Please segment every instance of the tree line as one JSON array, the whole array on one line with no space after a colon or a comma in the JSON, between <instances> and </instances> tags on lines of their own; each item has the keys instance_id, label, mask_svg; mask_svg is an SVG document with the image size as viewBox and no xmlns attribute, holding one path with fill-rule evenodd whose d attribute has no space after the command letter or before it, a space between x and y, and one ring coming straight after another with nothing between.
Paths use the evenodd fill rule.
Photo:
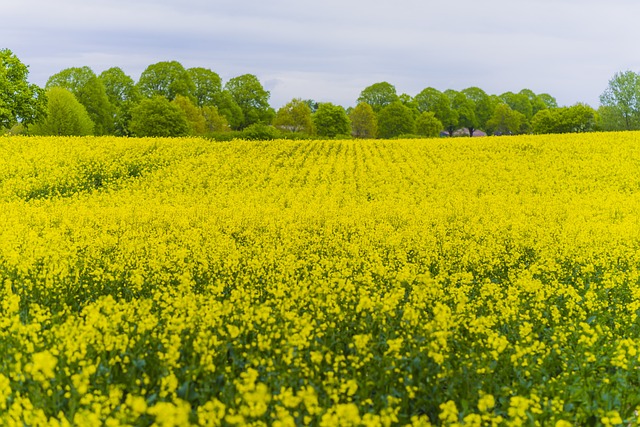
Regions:
<instances>
[{"instance_id":1,"label":"tree line","mask_svg":"<svg viewBox=\"0 0 640 427\"><path fill-rule=\"evenodd\" d=\"M270 94L255 75L247 74L232 78L224 84L218 73L203 67L186 68L176 61L159 62L148 66L136 82L117 66L97 74L88 66L67 68L51 76L43 89L27 82L28 68L8 49L1 49L0 57L0 131L41 135L194 136L205 136L217 139L245 138L250 139L332 137L385 138L404 137L473 136L481 132L491 135L536 134L632 129L640 129L640 77L634 72L617 73L601 97L601 106L597 111L582 102L568 107L559 107L555 98L547 93L537 94L528 89L492 95L477 87L443 92L429 86L414 96L397 93L395 86L387 82L376 83L362 89L355 106L346 109L341 106L312 100L294 99L276 111L269 103Z\"/></svg>"}]
</instances>

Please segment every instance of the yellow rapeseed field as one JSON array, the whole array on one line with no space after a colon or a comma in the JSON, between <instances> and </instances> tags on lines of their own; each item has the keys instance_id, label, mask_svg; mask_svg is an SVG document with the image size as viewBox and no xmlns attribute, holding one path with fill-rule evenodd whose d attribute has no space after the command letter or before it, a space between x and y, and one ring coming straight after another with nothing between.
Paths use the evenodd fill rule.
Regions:
<instances>
[{"instance_id":1,"label":"yellow rapeseed field","mask_svg":"<svg viewBox=\"0 0 640 427\"><path fill-rule=\"evenodd\" d=\"M640 389L640 132L551 136L527 136L479 139L231 142L219 143L198 139L39 138L5 137L0 139L0 426L192 426L320 426L522 426L635 425Z\"/></svg>"}]
</instances>

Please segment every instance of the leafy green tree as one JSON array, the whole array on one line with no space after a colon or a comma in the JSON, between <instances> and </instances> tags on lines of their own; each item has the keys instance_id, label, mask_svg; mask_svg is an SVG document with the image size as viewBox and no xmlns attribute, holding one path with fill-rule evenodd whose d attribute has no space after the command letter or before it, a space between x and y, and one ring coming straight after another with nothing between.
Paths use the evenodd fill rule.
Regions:
<instances>
[{"instance_id":1,"label":"leafy green tree","mask_svg":"<svg viewBox=\"0 0 640 427\"><path fill-rule=\"evenodd\" d=\"M497 105L491 118L487 123L487 130L490 134L499 135L511 135L520 133L523 125L526 121L526 117L521 113L512 109L506 103Z\"/></svg>"},{"instance_id":2,"label":"leafy green tree","mask_svg":"<svg viewBox=\"0 0 640 427\"><path fill-rule=\"evenodd\" d=\"M411 109L403 104L399 101L396 101L381 109L378 115L378 135L382 138L391 138L405 134L413 134L415 131L415 122Z\"/></svg>"},{"instance_id":3,"label":"leafy green tree","mask_svg":"<svg viewBox=\"0 0 640 427\"><path fill-rule=\"evenodd\" d=\"M442 123L445 129L456 129L458 125L458 114L452 107L450 98L445 94L431 87L425 89L415 96L414 100L420 112L430 111L434 113L436 118ZM453 136L452 132L449 136Z\"/></svg>"},{"instance_id":4,"label":"leafy green tree","mask_svg":"<svg viewBox=\"0 0 640 427\"><path fill-rule=\"evenodd\" d=\"M352 132L352 136L359 138L374 138L377 136L378 128L377 117L372 107L368 103L360 102L349 114L349 118L351 122Z\"/></svg>"},{"instance_id":5,"label":"leafy green tree","mask_svg":"<svg viewBox=\"0 0 640 427\"><path fill-rule=\"evenodd\" d=\"M29 84L27 80L28 76L28 67L22 63L12 51L8 49L0 49L0 129L8 129L19 123L27 126L41 119L46 112L46 98L44 90L33 84Z\"/></svg>"},{"instance_id":6,"label":"leafy green tree","mask_svg":"<svg viewBox=\"0 0 640 427\"><path fill-rule=\"evenodd\" d=\"M316 112L312 116L312 117L316 131L319 136L332 138L341 135L349 135L351 132L351 127L349 119L343 107L335 105L331 103L320 103Z\"/></svg>"},{"instance_id":7,"label":"leafy green tree","mask_svg":"<svg viewBox=\"0 0 640 427\"><path fill-rule=\"evenodd\" d=\"M205 133L217 133L228 132L231 130L228 122L225 116L221 114L216 106L205 106L201 108L201 109L205 122Z\"/></svg>"},{"instance_id":8,"label":"leafy green tree","mask_svg":"<svg viewBox=\"0 0 640 427\"><path fill-rule=\"evenodd\" d=\"M546 103L544 99L537 95L529 89L523 89L519 92L519 96L520 95L526 96L529 100L531 104L532 110L531 117L528 117L529 119L539 111L548 108Z\"/></svg>"},{"instance_id":9,"label":"leafy green tree","mask_svg":"<svg viewBox=\"0 0 640 427\"><path fill-rule=\"evenodd\" d=\"M471 137L478 124L475 113L475 107L473 101L468 98L465 93L452 90L447 90L445 93L450 99L452 109L456 112L458 119L456 124L451 123L447 128L450 136L454 134L458 127L467 128Z\"/></svg>"},{"instance_id":10,"label":"leafy green tree","mask_svg":"<svg viewBox=\"0 0 640 427\"><path fill-rule=\"evenodd\" d=\"M589 132L594 130L596 125L596 111L587 105L578 103L575 106L541 110L531 119L531 129L534 133L539 134L562 133Z\"/></svg>"},{"instance_id":11,"label":"leafy green tree","mask_svg":"<svg viewBox=\"0 0 640 427\"><path fill-rule=\"evenodd\" d=\"M626 125L624 117L616 107L608 106L601 105L597 111L597 129L604 131L614 131L626 129Z\"/></svg>"},{"instance_id":12,"label":"leafy green tree","mask_svg":"<svg viewBox=\"0 0 640 427\"><path fill-rule=\"evenodd\" d=\"M215 105L216 97L222 90L222 84L220 76L212 70L205 68L198 67L186 69L195 87L193 94L195 98L196 105L200 107L212 105Z\"/></svg>"},{"instance_id":13,"label":"leafy green tree","mask_svg":"<svg viewBox=\"0 0 640 427\"><path fill-rule=\"evenodd\" d=\"M242 126L243 128L255 123L261 123L266 124L271 123L275 115L274 111L269 105L270 92L264 89L262 85L256 76L251 74L246 74L231 79L226 83L225 88L230 94L242 111L244 119Z\"/></svg>"},{"instance_id":14,"label":"leafy green tree","mask_svg":"<svg viewBox=\"0 0 640 427\"><path fill-rule=\"evenodd\" d=\"M551 95L546 93L542 93L537 96L540 101L547 107L545 108L558 108L557 100L552 96Z\"/></svg>"},{"instance_id":15,"label":"leafy green tree","mask_svg":"<svg viewBox=\"0 0 640 427\"><path fill-rule=\"evenodd\" d=\"M237 130L241 128L245 120L243 112L240 106L236 102L231 94L228 90L224 90L214 96L214 104L218 109L219 113L223 115L232 129Z\"/></svg>"},{"instance_id":16,"label":"leafy green tree","mask_svg":"<svg viewBox=\"0 0 640 427\"><path fill-rule=\"evenodd\" d=\"M399 98L396 92L396 88L388 82L379 82L367 87L368 88L363 89L357 101L359 103L365 103L370 105L377 114L378 112L391 103L398 101Z\"/></svg>"},{"instance_id":17,"label":"leafy green tree","mask_svg":"<svg viewBox=\"0 0 640 427\"><path fill-rule=\"evenodd\" d=\"M303 133L309 135L313 134L313 125L311 109L309 107L302 99L294 99L282 107L277 112L273 123L276 128L286 131L296 133Z\"/></svg>"},{"instance_id":18,"label":"leafy green tree","mask_svg":"<svg viewBox=\"0 0 640 427\"><path fill-rule=\"evenodd\" d=\"M578 103L573 106L562 108L562 112L563 132L570 132L574 133L583 132L590 132L595 130L597 121L597 113L593 108L586 104L582 103Z\"/></svg>"},{"instance_id":19,"label":"leafy green tree","mask_svg":"<svg viewBox=\"0 0 640 427\"><path fill-rule=\"evenodd\" d=\"M617 120L611 120L609 123L622 122L625 130L640 129L640 75L632 71L617 72L609 82L607 88L600 97L600 101L602 105L609 108L608 113L612 115L616 115L621 118Z\"/></svg>"},{"instance_id":20,"label":"leafy green tree","mask_svg":"<svg viewBox=\"0 0 640 427\"><path fill-rule=\"evenodd\" d=\"M192 103L190 99L181 95L177 95L171 103L179 107L185 114L189 128L189 135L204 135L206 128L206 122L201 110Z\"/></svg>"},{"instance_id":21,"label":"leafy green tree","mask_svg":"<svg viewBox=\"0 0 640 427\"><path fill-rule=\"evenodd\" d=\"M163 61L148 66L142 73L138 81L138 87L143 96L150 98L159 95L164 97L171 102L178 94L189 98L195 101L195 97L196 87L189 74L179 61Z\"/></svg>"},{"instance_id":22,"label":"leafy green tree","mask_svg":"<svg viewBox=\"0 0 640 427\"><path fill-rule=\"evenodd\" d=\"M560 115L556 113L556 109L546 109L542 110L535 114L531 121L531 131L535 134L546 134L555 133L559 127Z\"/></svg>"},{"instance_id":23,"label":"leafy green tree","mask_svg":"<svg viewBox=\"0 0 640 427\"><path fill-rule=\"evenodd\" d=\"M485 91L477 87L470 87L461 91L473 105L473 109L476 121L476 126L472 128L469 128L470 132L470 136L473 136L473 132L477 129L486 129L486 125L492 115L496 105L492 97L488 95Z\"/></svg>"},{"instance_id":24,"label":"leafy green tree","mask_svg":"<svg viewBox=\"0 0 640 427\"><path fill-rule=\"evenodd\" d=\"M439 136L444 127L440 121L436 118L434 113L429 111L424 111L416 120L415 126L416 128L416 134L427 137L435 137Z\"/></svg>"},{"instance_id":25,"label":"leafy green tree","mask_svg":"<svg viewBox=\"0 0 640 427\"><path fill-rule=\"evenodd\" d=\"M74 67L65 69L50 77L46 85L47 90L53 87L61 87L69 90L84 107L95 125L94 133L98 135L108 134L113 128L113 107L109 100L104 84L93 71L90 67L85 66L83 67Z\"/></svg>"},{"instance_id":26,"label":"leafy green tree","mask_svg":"<svg viewBox=\"0 0 640 427\"><path fill-rule=\"evenodd\" d=\"M131 116L130 110L140 101L141 96L134 80L118 67L113 67L102 72L98 77L104 85L107 96L112 106L112 123L108 132L120 136L127 136L130 134L129 127L129 123Z\"/></svg>"},{"instance_id":27,"label":"leafy green tree","mask_svg":"<svg viewBox=\"0 0 640 427\"><path fill-rule=\"evenodd\" d=\"M30 130L35 135L70 136L78 136L91 135L93 132L94 124L85 108L69 90L55 86L48 89L47 94L46 116L40 121L33 125Z\"/></svg>"},{"instance_id":28,"label":"leafy green tree","mask_svg":"<svg viewBox=\"0 0 640 427\"><path fill-rule=\"evenodd\" d=\"M533 106L529 97L526 93L520 93L516 94L512 92L507 92L500 95L499 97L501 101L509 106L513 110L519 112L525 116L525 120L529 120L533 115Z\"/></svg>"},{"instance_id":29,"label":"leafy green tree","mask_svg":"<svg viewBox=\"0 0 640 427\"><path fill-rule=\"evenodd\" d=\"M143 99L131 112L130 130L137 136L166 137L175 137L188 135L190 131L189 124L185 112L178 106L172 103L165 97L161 95L156 95L151 98Z\"/></svg>"}]
</instances>

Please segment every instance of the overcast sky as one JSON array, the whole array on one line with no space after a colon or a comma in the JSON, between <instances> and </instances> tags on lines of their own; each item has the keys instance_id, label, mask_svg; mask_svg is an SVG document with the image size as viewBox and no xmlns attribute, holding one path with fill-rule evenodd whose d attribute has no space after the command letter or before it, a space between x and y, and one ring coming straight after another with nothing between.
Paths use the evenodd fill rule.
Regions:
<instances>
[{"instance_id":1,"label":"overcast sky","mask_svg":"<svg viewBox=\"0 0 640 427\"><path fill-rule=\"evenodd\" d=\"M361 90L373 83L386 81L394 85L398 92L414 96L429 85L442 91L477 86L494 95L526 88L555 96L561 106L583 101L597 108L600 95L615 72L629 70L640 72L640 2L632 0L446 0L110 0L2 0L2 20L0 27L0 47L10 48L30 70L29 80L43 87L50 75L68 67L90 66L97 74L116 65L136 80L147 66L160 61L177 60L187 68L197 66L212 69L225 81L245 73L255 74L271 94L270 104L276 108L296 97L336 103L346 107L354 105Z\"/></svg>"}]
</instances>

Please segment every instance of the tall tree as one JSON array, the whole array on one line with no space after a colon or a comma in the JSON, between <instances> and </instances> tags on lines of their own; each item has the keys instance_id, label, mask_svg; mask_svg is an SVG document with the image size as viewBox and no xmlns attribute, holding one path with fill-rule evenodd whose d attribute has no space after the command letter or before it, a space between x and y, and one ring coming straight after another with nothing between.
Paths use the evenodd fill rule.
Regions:
<instances>
[{"instance_id":1,"label":"tall tree","mask_svg":"<svg viewBox=\"0 0 640 427\"><path fill-rule=\"evenodd\" d=\"M94 125L85 108L76 98L71 92L63 88L54 86L47 90L47 114L42 120L34 124L29 131L36 135L69 136L81 136L93 134Z\"/></svg>"},{"instance_id":2,"label":"tall tree","mask_svg":"<svg viewBox=\"0 0 640 427\"><path fill-rule=\"evenodd\" d=\"M607 88L600 97L601 104L606 107L610 107L609 113L620 117L625 130L640 129L640 75L632 71L617 72L609 82Z\"/></svg>"},{"instance_id":3,"label":"tall tree","mask_svg":"<svg viewBox=\"0 0 640 427\"><path fill-rule=\"evenodd\" d=\"M69 90L86 109L95 126L94 130L95 134L100 135L109 133L113 125L113 107L110 102L104 84L93 71L89 66L75 67L65 69L51 76L47 82L46 88L61 87Z\"/></svg>"},{"instance_id":4,"label":"tall tree","mask_svg":"<svg viewBox=\"0 0 640 427\"><path fill-rule=\"evenodd\" d=\"M33 84L29 84L27 80L28 76L28 67L22 63L12 51L8 49L0 49L0 130L3 128L10 128L19 122L25 125L29 125L41 119L46 112L46 99L44 90Z\"/></svg>"},{"instance_id":5,"label":"tall tree","mask_svg":"<svg viewBox=\"0 0 640 427\"><path fill-rule=\"evenodd\" d=\"M222 91L222 85L220 76L212 70L205 68L198 67L186 69L194 85L195 89L193 94L195 98L196 105L200 107L215 105L216 96Z\"/></svg>"},{"instance_id":6,"label":"tall tree","mask_svg":"<svg viewBox=\"0 0 640 427\"><path fill-rule=\"evenodd\" d=\"M271 123L276 113L269 105L270 92L264 89L264 88L256 76L251 74L246 74L231 79L226 83L225 88L231 95L242 111L244 118L242 126L243 128L255 123L261 123L266 124Z\"/></svg>"},{"instance_id":7,"label":"tall tree","mask_svg":"<svg viewBox=\"0 0 640 427\"><path fill-rule=\"evenodd\" d=\"M458 114L452 107L450 97L434 88L428 87L415 96L414 100L420 112L430 111L434 113L436 118L442 123L445 129L455 129L458 125Z\"/></svg>"},{"instance_id":8,"label":"tall tree","mask_svg":"<svg viewBox=\"0 0 640 427\"><path fill-rule=\"evenodd\" d=\"M312 115L310 107L301 99L294 99L282 107L277 112L273 123L276 128L286 131L296 133L303 133L309 135L313 133L313 122L311 116Z\"/></svg>"},{"instance_id":9,"label":"tall tree","mask_svg":"<svg viewBox=\"0 0 640 427\"><path fill-rule=\"evenodd\" d=\"M383 138L391 138L402 135L409 134L413 134L415 131L415 122L411 109L399 101L396 101L383 108L378 114L378 135Z\"/></svg>"},{"instance_id":10,"label":"tall tree","mask_svg":"<svg viewBox=\"0 0 640 427\"><path fill-rule=\"evenodd\" d=\"M361 102L349 113L352 129L352 135L358 138L376 138L378 129L377 117L372 107L368 103Z\"/></svg>"},{"instance_id":11,"label":"tall tree","mask_svg":"<svg viewBox=\"0 0 640 427\"><path fill-rule=\"evenodd\" d=\"M351 132L351 127L349 119L343 107L329 103L320 103L317 110L312 116L317 134L320 136L332 138L341 135L349 135Z\"/></svg>"},{"instance_id":12,"label":"tall tree","mask_svg":"<svg viewBox=\"0 0 640 427\"><path fill-rule=\"evenodd\" d=\"M467 97L465 93L452 90L447 90L445 93L450 99L452 109L457 113L458 119L457 124L450 124L447 129L451 137L458 127L467 128L471 137L473 133L478 125L473 101Z\"/></svg>"},{"instance_id":13,"label":"tall tree","mask_svg":"<svg viewBox=\"0 0 640 427\"><path fill-rule=\"evenodd\" d=\"M135 107L130 111L132 116L130 126L131 130L136 136L167 137L175 137L188 135L190 130L185 112L178 106L172 103L162 95L157 95L151 98L144 99Z\"/></svg>"},{"instance_id":14,"label":"tall tree","mask_svg":"<svg viewBox=\"0 0 640 427\"><path fill-rule=\"evenodd\" d=\"M387 82L380 82L371 85L361 91L357 101L359 103L366 103L370 105L376 113L380 111L383 108L399 99L394 86Z\"/></svg>"},{"instance_id":15,"label":"tall tree","mask_svg":"<svg viewBox=\"0 0 640 427\"><path fill-rule=\"evenodd\" d=\"M491 117L495 108L495 103L492 97L488 95L485 91L477 87L470 87L461 91L467 98L472 103L476 121L476 127L479 129L486 129L486 124ZM473 132L476 130L474 126L473 130L470 127L470 136L473 136Z\"/></svg>"},{"instance_id":16,"label":"tall tree","mask_svg":"<svg viewBox=\"0 0 640 427\"><path fill-rule=\"evenodd\" d=\"M142 73L138 82L138 86L143 96L150 98L157 95L163 96L170 101L174 99L178 94L189 98L195 101L195 85L186 69L177 61L163 61L148 66Z\"/></svg>"},{"instance_id":17,"label":"tall tree","mask_svg":"<svg viewBox=\"0 0 640 427\"><path fill-rule=\"evenodd\" d=\"M128 127L130 119L130 109L140 101L141 96L134 80L118 67L113 67L102 72L98 77L103 82L108 99L113 107L112 114L112 123L109 132L119 136L128 136L130 133Z\"/></svg>"}]
</instances>

